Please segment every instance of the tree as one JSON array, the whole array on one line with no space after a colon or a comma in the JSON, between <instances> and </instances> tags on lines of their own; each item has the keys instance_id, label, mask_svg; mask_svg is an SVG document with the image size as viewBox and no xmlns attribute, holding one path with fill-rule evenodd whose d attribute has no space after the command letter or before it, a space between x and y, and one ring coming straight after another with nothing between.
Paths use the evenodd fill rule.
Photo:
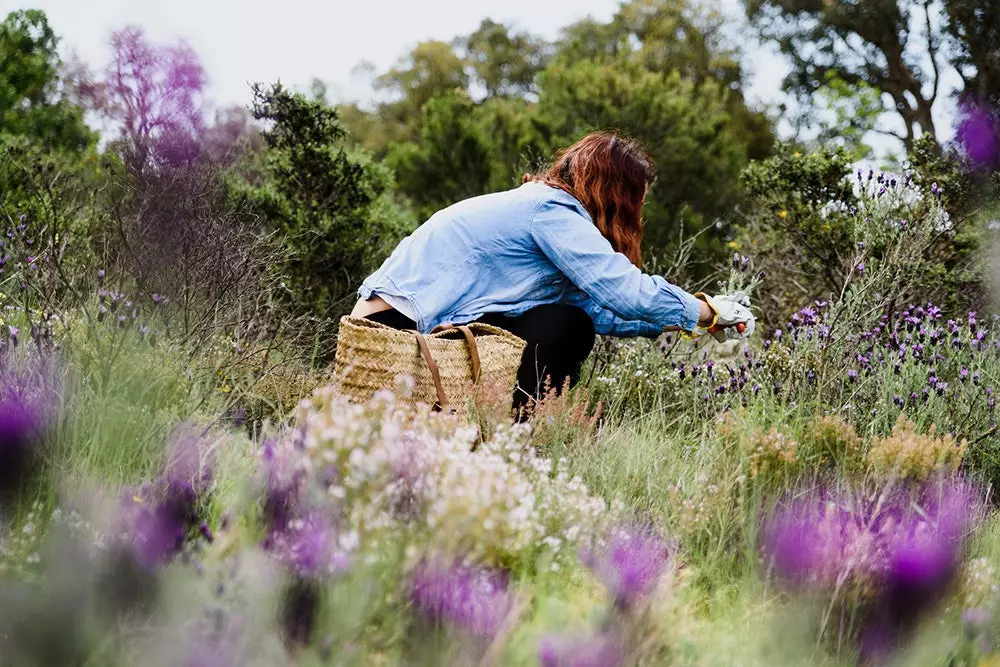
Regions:
<instances>
[{"instance_id":1,"label":"tree","mask_svg":"<svg viewBox=\"0 0 1000 667\"><path fill-rule=\"evenodd\" d=\"M456 201L486 192L491 174L491 159L489 141L473 117L477 106L466 96L454 93L432 99L424 106L421 141L393 144L386 161L394 169L398 188L412 201L420 218L425 220L438 209Z\"/></svg>"},{"instance_id":2,"label":"tree","mask_svg":"<svg viewBox=\"0 0 1000 667\"><path fill-rule=\"evenodd\" d=\"M892 100L890 108L902 119L903 134L877 129L902 141L907 151L912 150L916 138L923 134L939 138L931 109L943 94L943 75L948 65L955 65L965 81L967 92L983 99L996 94L999 68L997 56L1000 33L1000 5L994 0L984 2L969 0L800 0L746 0L746 12L764 39L776 41L793 66L784 86L807 101L832 76L852 87L867 87Z\"/></svg>"},{"instance_id":3,"label":"tree","mask_svg":"<svg viewBox=\"0 0 1000 667\"><path fill-rule=\"evenodd\" d=\"M57 52L58 40L48 23L46 15L37 9L11 12L0 25L0 134L10 137L19 136L53 150L80 151L94 144L97 135L84 123L84 109L68 100L60 80L62 64Z\"/></svg>"},{"instance_id":4,"label":"tree","mask_svg":"<svg viewBox=\"0 0 1000 667\"><path fill-rule=\"evenodd\" d=\"M340 315L367 271L372 267L373 256L378 258L409 229L409 219L385 197L392 185L392 172L364 155L344 148L346 135L335 109L320 101L284 89L280 84L266 87L254 85L253 117L267 124L263 134L265 145L260 173L236 188L236 194L264 216L269 228L278 232L291 256L284 269L290 280L288 296L295 306L322 316Z\"/></svg>"},{"instance_id":5,"label":"tree","mask_svg":"<svg viewBox=\"0 0 1000 667\"><path fill-rule=\"evenodd\" d=\"M963 81L965 94L976 102L989 104L1000 109L1000 0L944 0L948 18L947 31L953 45L955 54L953 62Z\"/></svg>"},{"instance_id":6,"label":"tree","mask_svg":"<svg viewBox=\"0 0 1000 667\"><path fill-rule=\"evenodd\" d=\"M420 137L420 120L423 106L435 97L456 90L468 90L469 79L464 63L449 44L438 41L427 41L419 44L393 68L376 79L376 89L391 96L390 101L380 105L375 113L381 121L379 128L385 138L377 153L383 155L392 141L408 140L415 141Z\"/></svg>"},{"instance_id":7,"label":"tree","mask_svg":"<svg viewBox=\"0 0 1000 667\"><path fill-rule=\"evenodd\" d=\"M622 58L636 63L647 70L668 75L677 72L685 79L699 84L710 81L721 85L727 92L726 102L734 127L744 127L740 142L744 142L749 159L765 158L769 153L773 142L771 122L764 114L749 108L743 95L744 79L739 52L724 35L725 16L711 4L690 0L630 0L622 4L610 23L602 24L587 19L567 28L557 46L555 58L567 65L587 59L614 67Z\"/></svg>"},{"instance_id":8,"label":"tree","mask_svg":"<svg viewBox=\"0 0 1000 667\"><path fill-rule=\"evenodd\" d=\"M195 52L184 43L167 46L156 46L150 43L140 28L130 27L112 34L112 59L102 84L97 88L95 105L121 126L119 145L127 166L138 175L150 167L188 164L199 156L200 146L199 138L204 128L204 111L202 107L202 94L207 84L206 74Z\"/></svg>"},{"instance_id":9,"label":"tree","mask_svg":"<svg viewBox=\"0 0 1000 667\"><path fill-rule=\"evenodd\" d=\"M485 18L476 31L466 37L455 41L464 52L464 58L474 74L475 80L485 88L487 98L524 96L533 92L535 75L544 68L548 58L549 46L544 40L523 32L513 32L509 26Z\"/></svg>"},{"instance_id":10,"label":"tree","mask_svg":"<svg viewBox=\"0 0 1000 667\"><path fill-rule=\"evenodd\" d=\"M883 108L880 92L863 82L851 86L831 72L827 72L825 84L816 90L812 108L803 108L795 122L799 129L803 127L819 127L814 142L818 146L837 146L846 149L852 161L858 161L870 156L873 150L865 141L867 134L875 130Z\"/></svg>"},{"instance_id":11,"label":"tree","mask_svg":"<svg viewBox=\"0 0 1000 667\"><path fill-rule=\"evenodd\" d=\"M675 242L682 225L692 233L729 210L738 198L738 177L747 159L747 143L728 108L727 91L712 79L699 84L685 78L677 71L667 74L651 71L626 58L620 58L610 66L587 60L570 66L552 64L540 77L539 116L550 126L552 147L567 145L587 132L599 129L616 128L642 141L656 164L658 175L647 201L647 244L662 249ZM706 244L719 246L720 234L705 237Z\"/></svg>"}]
</instances>

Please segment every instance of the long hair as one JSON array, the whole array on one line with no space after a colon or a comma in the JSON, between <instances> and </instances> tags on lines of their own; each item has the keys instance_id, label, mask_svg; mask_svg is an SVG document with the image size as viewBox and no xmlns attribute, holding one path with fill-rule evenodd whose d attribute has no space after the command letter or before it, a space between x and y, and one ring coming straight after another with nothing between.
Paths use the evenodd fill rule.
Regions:
<instances>
[{"instance_id":1,"label":"long hair","mask_svg":"<svg viewBox=\"0 0 1000 667\"><path fill-rule=\"evenodd\" d=\"M638 142L613 132L602 131L589 134L571 146L558 152L552 166L544 173L524 175L523 182L539 181L569 193L585 207L601 234L608 239L614 249L623 254L634 264L641 267L641 246L643 231L642 209L647 188L653 180L654 168L652 160Z\"/></svg>"}]
</instances>

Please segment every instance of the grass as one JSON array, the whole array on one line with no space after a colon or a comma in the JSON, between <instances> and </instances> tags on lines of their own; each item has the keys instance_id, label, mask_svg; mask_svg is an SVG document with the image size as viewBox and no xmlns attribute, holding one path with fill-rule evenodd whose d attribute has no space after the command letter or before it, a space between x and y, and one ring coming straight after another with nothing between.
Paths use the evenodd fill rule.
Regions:
<instances>
[{"instance_id":1,"label":"grass","mask_svg":"<svg viewBox=\"0 0 1000 667\"><path fill-rule=\"evenodd\" d=\"M171 664L205 644L242 664L452 664L537 665L540 642L554 634L587 639L612 630L625 638L625 665L852 665L859 660L849 629L816 634L828 602L822 591L798 595L781 586L760 548L761 521L786 494L822 483L876 487L886 482L866 468L865 452L895 423L891 414L861 421L856 389L825 390L821 398L789 382L784 394L744 392L704 402L700 390L677 378L676 364L655 346L635 345L615 366L601 370L618 380L551 400L537 415L532 435L525 441L609 504L608 520L648 523L675 545L672 566L640 608L626 613L612 606L609 592L568 546L554 553L538 544L504 560L511 578L513 622L484 645L454 631L423 632L407 597L408 568L454 538L417 519L363 534L344 571L307 580L319 593L311 615L312 638L303 645L282 640L289 588L302 579L261 546L269 532L266 508L268 463L258 455L266 435L283 441L297 436L279 424L289 402L288 387L306 391L316 376L276 380L283 394L264 401L254 392L249 401L283 406L273 417L237 427L224 417L241 397L225 377L213 384L186 359L182 349L130 331L94 327L61 339L51 401L57 415L47 439L43 472L7 511L0 560L8 574L4 587L24 579L41 588L51 581L60 556L45 550L45 525L54 510L66 511L89 488L103 499L88 506L114 507L119 489L157 478L168 436L176 425L192 420L210 429L200 453L216 460L210 488L200 500L198 518L215 536L209 543L191 523L182 552L154 571L160 593L154 606L108 624L94 620L76 640L88 664ZM978 664L979 656L960 619L971 598L960 577L924 617L919 629L892 658L897 665ZM369 464L363 456L331 468L321 454L328 445L363 450L393 431L384 420L374 435L351 435L350 426L389 417L375 410L314 432L319 448L309 454L305 476L312 486L298 494L335 520L337 541L348 535L356 508L341 506L325 485ZM981 562L1000 572L1000 519L992 514L969 543L964 562ZM116 530L114 520L97 516L82 541L95 542L96 529ZM976 603L993 609L1000 595L992 578ZM923 381L918 368L908 366L893 382ZM108 544L95 550L81 571L100 566ZM358 502L379 506L383 487L373 482L371 495ZM892 387L880 386L868 398L881 407ZM954 411L943 401L932 404L938 422ZM29 369L34 361L22 344L15 363ZM407 447L444 446L417 434ZM990 450L995 444L989 440L973 444L969 454ZM645 385L636 366L661 374ZM816 419L831 415L838 419L827 433ZM86 606L97 604L104 592L88 589ZM984 375L1000 367L985 357L979 361ZM786 443L795 442L795 458L780 458ZM753 371L761 383L772 370L765 366ZM601 419L591 419L598 399L604 402ZM39 610L38 623L45 623L55 608ZM992 471L969 468L968 473L988 478ZM54 591L53 605L72 606ZM0 626L14 622L0 613Z\"/></svg>"}]
</instances>

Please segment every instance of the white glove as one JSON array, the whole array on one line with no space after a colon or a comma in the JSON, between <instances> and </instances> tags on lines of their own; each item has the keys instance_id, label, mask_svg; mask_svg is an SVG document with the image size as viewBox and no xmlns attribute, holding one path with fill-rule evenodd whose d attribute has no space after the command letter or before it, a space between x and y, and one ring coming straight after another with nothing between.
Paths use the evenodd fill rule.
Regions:
<instances>
[{"instance_id":1,"label":"white glove","mask_svg":"<svg viewBox=\"0 0 1000 667\"><path fill-rule=\"evenodd\" d=\"M700 293L694 295L706 302L715 315L715 321L707 330L719 342L735 339L745 339L755 332L755 319L750 310L750 301L747 295L741 291L725 295L717 295L713 297Z\"/></svg>"}]
</instances>

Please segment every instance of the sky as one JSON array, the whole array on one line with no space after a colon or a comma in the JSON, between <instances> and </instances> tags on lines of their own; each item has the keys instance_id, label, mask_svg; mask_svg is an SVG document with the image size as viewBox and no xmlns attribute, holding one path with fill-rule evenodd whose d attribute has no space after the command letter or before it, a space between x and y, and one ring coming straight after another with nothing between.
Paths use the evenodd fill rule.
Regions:
<instances>
[{"instance_id":1,"label":"sky","mask_svg":"<svg viewBox=\"0 0 1000 667\"><path fill-rule=\"evenodd\" d=\"M142 27L155 43L172 43L184 38L197 52L209 76L209 100L218 107L249 103L249 83L281 81L290 86L305 88L315 77L327 83L333 101L363 101L371 95L365 76L354 70L361 61L369 61L381 73L419 42L428 39L450 40L455 36L470 33L487 17L548 38L556 38L561 28L587 16L607 22L620 4L615 0L257 0L0 0L0 16L13 9L34 8L45 10L56 33L61 37L64 56L74 53L97 72L105 66L109 57L108 41L112 32L130 24ZM785 99L779 88L786 69L784 62L769 46L752 43L743 31L738 37L747 52L748 98L754 104L773 107ZM890 140L871 137L877 152L883 154L895 148ZM739 0L721 0L734 19L739 16Z\"/></svg>"}]
</instances>

